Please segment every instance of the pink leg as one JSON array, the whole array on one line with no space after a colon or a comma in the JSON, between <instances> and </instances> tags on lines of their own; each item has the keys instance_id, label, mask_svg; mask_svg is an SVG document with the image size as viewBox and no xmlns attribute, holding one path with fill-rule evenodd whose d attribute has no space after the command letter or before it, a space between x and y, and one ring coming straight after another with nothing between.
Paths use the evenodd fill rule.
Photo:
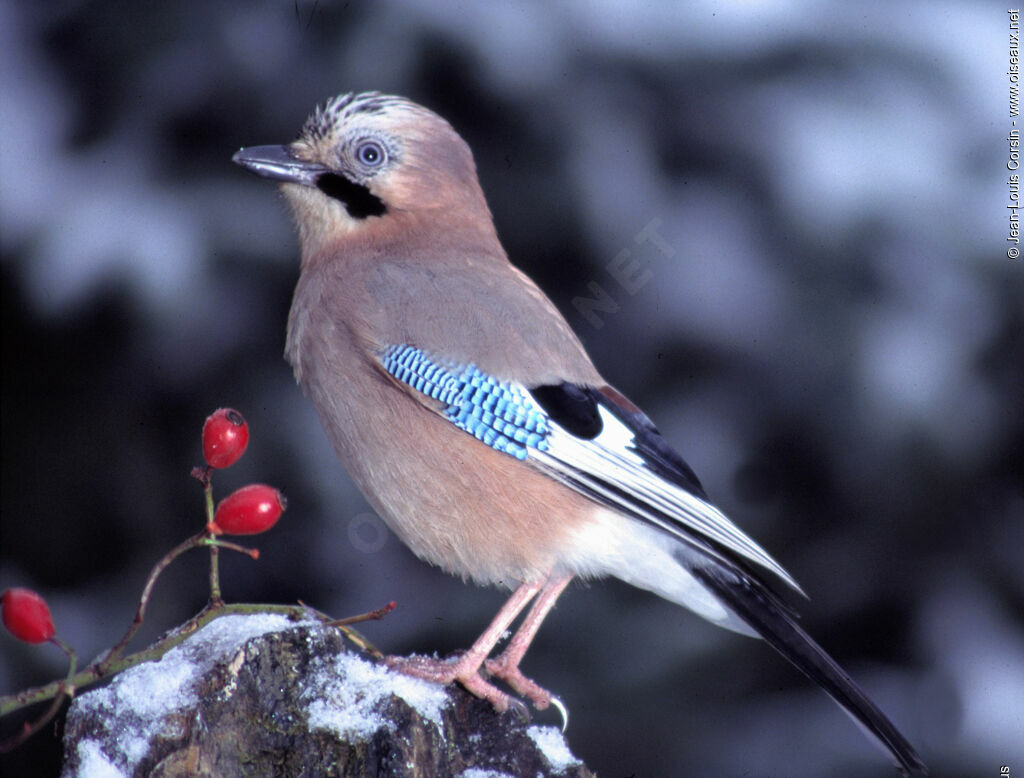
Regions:
<instances>
[{"instance_id":1,"label":"pink leg","mask_svg":"<svg viewBox=\"0 0 1024 778\"><path fill-rule=\"evenodd\" d=\"M548 579L543 588L526 617L504 651L497 658L486 661L486 668L492 675L503 680L517 692L532 701L537 709L544 709L551 703L552 695L529 678L525 677L519 669L519 665L541 624L559 596L571 580L572 574L555 579Z\"/></svg>"},{"instance_id":2,"label":"pink leg","mask_svg":"<svg viewBox=\"0 0 1024 778\"><path fill-rule=\"evenodd\" d=\"M480 667L497 642L534 595L541 590L542 583L523 583L516 589L488 627L467 652L453 660L438 659L420 656L402 657L389 656L385 660L388 666L405 674L444 684L458 681L469 691L479 697L489 700L497 711L506 711L510 704L510 696L483 679L479 673Z\"/></svg>"}]
</instances>

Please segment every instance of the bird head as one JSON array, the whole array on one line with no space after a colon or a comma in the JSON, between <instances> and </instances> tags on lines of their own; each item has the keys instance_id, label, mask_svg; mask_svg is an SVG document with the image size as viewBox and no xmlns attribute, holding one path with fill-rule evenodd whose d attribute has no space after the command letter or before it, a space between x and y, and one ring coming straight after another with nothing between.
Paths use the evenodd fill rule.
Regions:
<instances>
[{"instance_id":1,"label":"bird head","mask_svg":"<svg viewBox=\"0 0 1024 778\"><path fill-rule=\"evenodd\" d=\"M493 223L478 182L475 164L470 149L448 122L428 109L401 97L368 92L339 95L318 106L305 122L297 139L288 145L244 147L233 156L233 161L258 175L280 182L298 223L306 260L341 240L378 239L407 231L412 220L450 228Z\"/></svg>"}]
</instances>

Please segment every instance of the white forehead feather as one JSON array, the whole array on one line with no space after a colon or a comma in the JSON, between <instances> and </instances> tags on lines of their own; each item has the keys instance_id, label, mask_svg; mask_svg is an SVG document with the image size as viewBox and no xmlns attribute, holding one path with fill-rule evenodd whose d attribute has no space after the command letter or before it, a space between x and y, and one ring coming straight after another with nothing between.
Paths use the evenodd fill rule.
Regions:
<instances>
[{"instance_id":1,"label":"white forehead feather","mask_svg":"<svg viewBox=\"0 0 1024 778\"><path fill-rule=\"evenodd\" d=\"M355 120L362 119L385 119L392 120L405 116L441 120L437 115L425 108L403 97L383 94L379 92L341 94L328 100L322 106L318 106L303 125L300 136L307 141L315 142L338 134L342 127Z\"/></svg>"}]
</instances>

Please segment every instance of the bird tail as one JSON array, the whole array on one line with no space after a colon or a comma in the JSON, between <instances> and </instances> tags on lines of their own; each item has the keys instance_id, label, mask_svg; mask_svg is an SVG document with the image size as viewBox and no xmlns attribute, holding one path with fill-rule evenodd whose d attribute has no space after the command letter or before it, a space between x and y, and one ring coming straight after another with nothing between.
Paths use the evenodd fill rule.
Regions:
<instances>
[{"instance_id":1,"label":"bird tail","mask_svg":"<svg viewBox=\"0 0 1024 778\"><path fill-rule=\"evenodd\" d=\"M715 565L691 568L692 574L706 586L743 620L799 670L821 686L893 759L903 774L910 776L927 776L927 768L909 742L826 651L798 626L773 595L761 584L739 571L734 571Z\"/></svg>"}]
</instances>

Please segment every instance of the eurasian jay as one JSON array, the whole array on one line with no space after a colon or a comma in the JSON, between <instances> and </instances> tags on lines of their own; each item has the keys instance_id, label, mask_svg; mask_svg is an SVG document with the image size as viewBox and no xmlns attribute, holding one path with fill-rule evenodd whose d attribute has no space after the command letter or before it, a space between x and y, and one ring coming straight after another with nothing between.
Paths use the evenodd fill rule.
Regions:
<instances>
[{"instance_id":1,"label":"eurasian jay","mask_svg":"<svg viewBox=\"0 0 1024 778\"><path fill-rule=\"evenodd\" d=\"M289 316L286 355L341 460L374 509L417 556L465 578L515 589L510 598L471 649L454 659L392 657L388 663L406 673L444 683L456 681L502 711L515 701L480 674L482 668L542 709L553 701L551 694L521 673L518 665L543 620L571 578L613 576L687 607L718 625L763 638L826 691L879 741L905 773L923 775L926 769L911 745L833 659L798 626L776 588L802 589L774 559L711 503L695 474L641 410L603 380L563 316L532 281L509 262L496 233L469 147L443 118L404 98L372 92L337 96L315 110L291 145L243 148L232 159L256 174L279 182L298 223L302 267ZM534 604L503 652L488 659L498 640L532 599Z\"/></svg>"}]
</instances>

